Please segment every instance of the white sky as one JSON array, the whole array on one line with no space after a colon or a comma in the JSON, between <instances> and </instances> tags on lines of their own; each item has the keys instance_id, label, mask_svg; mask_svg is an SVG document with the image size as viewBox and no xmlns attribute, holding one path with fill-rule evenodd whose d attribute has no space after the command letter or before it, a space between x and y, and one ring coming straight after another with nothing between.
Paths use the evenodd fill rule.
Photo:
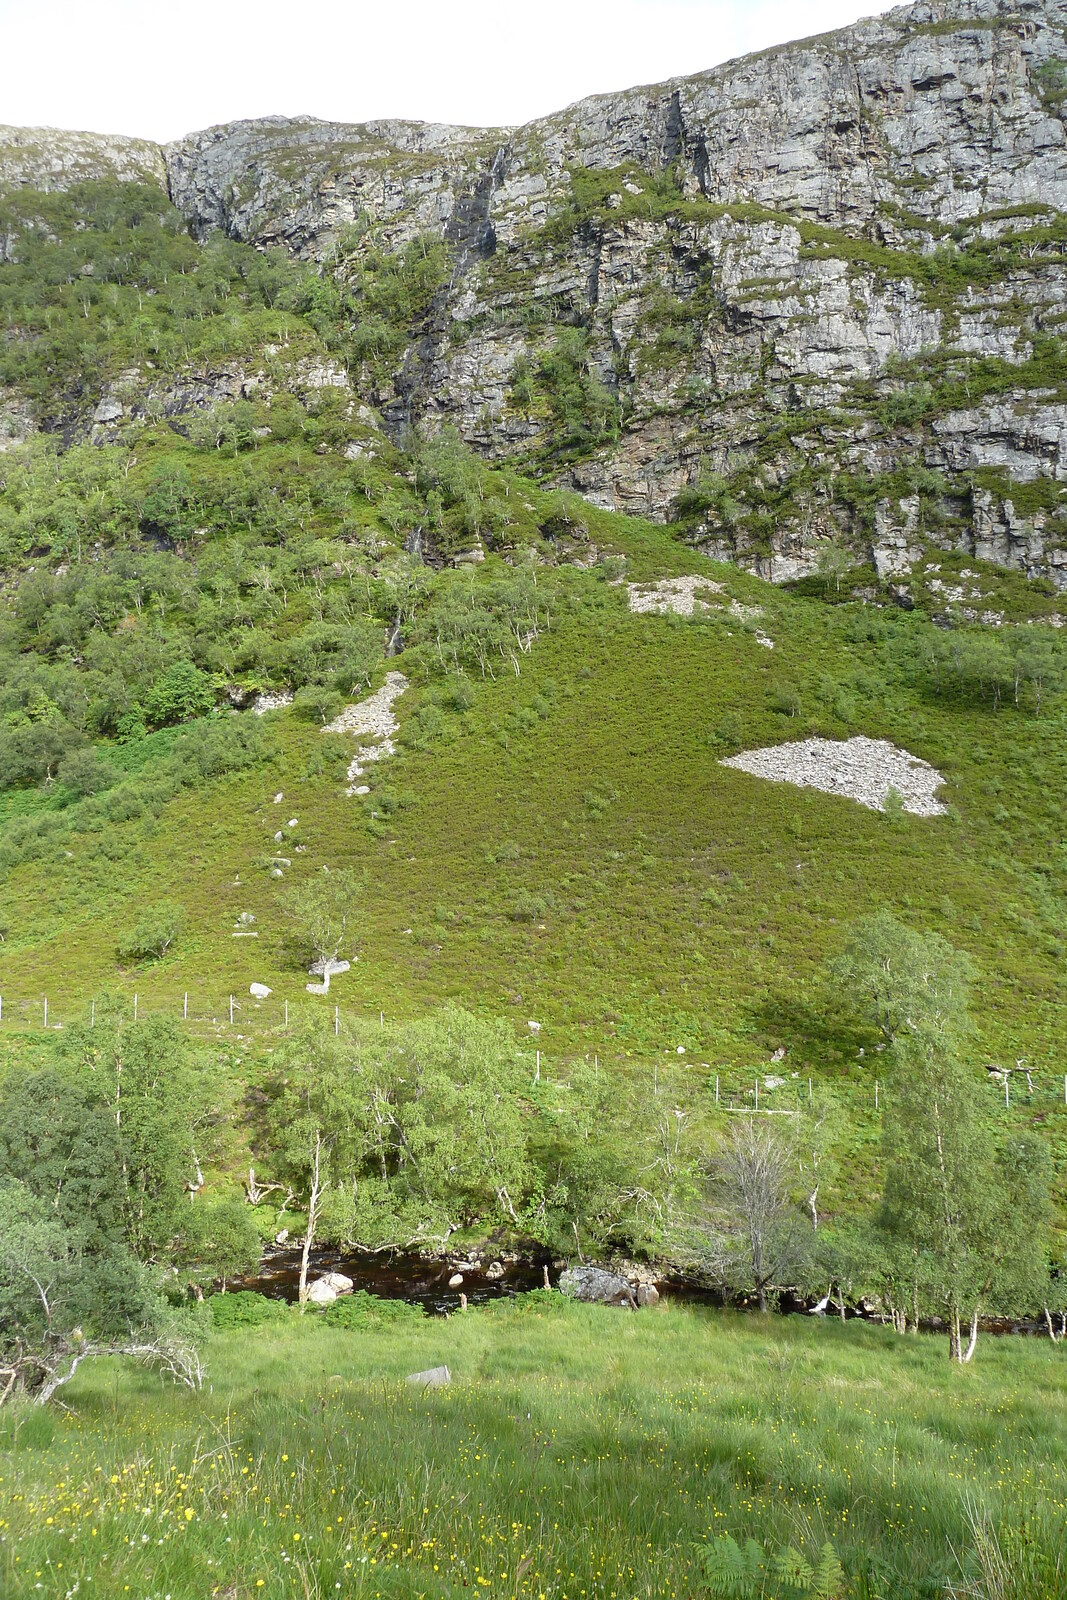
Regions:
<instances>
[{"instance_id":1,"label":"white sky","mask_svg":"<svg viewBox=\"0 0 1067 1600\"><path fill-rule=\"evenodd\" d=\"M824 31L886 8L883 0L538 0L348 0L49 0L0 0L0 123L40 125L137 135L163 141L221 122L274 113L350 121L392 116L483 125L516 124L558 109L585 95L693 73L740 54Z\"/></svg>"}]
</instances>

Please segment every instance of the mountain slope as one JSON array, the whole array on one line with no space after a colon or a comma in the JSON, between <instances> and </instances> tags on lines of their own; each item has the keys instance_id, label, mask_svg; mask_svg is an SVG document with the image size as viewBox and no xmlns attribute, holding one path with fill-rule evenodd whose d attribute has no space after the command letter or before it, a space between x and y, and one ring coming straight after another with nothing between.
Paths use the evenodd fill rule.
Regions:
<instances>
[{"instance_id":1,"label":"mountain slope","mask_svg":"<svg viewBox=\"0 0 1067 1600\"><path fill-rule=\"evenodd\" d=\"M1062 5L940 0L650 89L597 97L522 129L489 131L391 122L354 126L271 118L196 133L162 151L170 195L202 240L214 230L318 261L340 288L338 347L358 387L396 434L411 422L454 425L479 452L516 461L604 506L675 522L700 547L779 580L812 571L827 545L843 542L905 581L924 539L1067 585L1064 538L1067 419L1059 328L1067 164L1063 119L1067 12ZM141 145L66 135L40 139L8 134L0 151L0 178L61 184L88 170L144 175L150 153ZM374 292L384 256L442 241L432 292L391 321Z\"/></svg>"}]
</instances>

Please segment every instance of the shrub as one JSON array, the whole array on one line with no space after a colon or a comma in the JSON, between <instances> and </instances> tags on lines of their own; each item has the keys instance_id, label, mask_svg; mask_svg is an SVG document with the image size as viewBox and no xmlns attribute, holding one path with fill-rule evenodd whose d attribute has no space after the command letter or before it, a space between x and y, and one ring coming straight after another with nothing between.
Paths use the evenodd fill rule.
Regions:
<instances>
[{"instance_id":1,"label":"shrub","mask_svg":"<svg viewBox=\"0 0 1067 1600\"><path fill-rule=\"evenodd\" d=\"M90 796L108 788L116 781L116 771L112 764L101 759L95 750L87 747L73 752L61 761L57 775L59 783L80 797Z\"/></svg>"},{"instance_id":2,"label":"shrub","mask_svg":"<svg viewBox=\"0 0 1067 1600\"><path fill-rule=\"evenodd\" d=\"M144 909L131 932L120 941L117 952L122 961L160 959L167 953L182 930L185 916L184 908L172 901L162 901Z\"/></svg>"},{"instance_id":3,"label":"shrub","mask_svg":"<svg viewBox=\"0 0 1067 1600\"><path fill-rule=\"evenodd\" d=\"M215 706L215 693L210 677L190 661L184 660L177 662L155 681L145 698L144 713L149 723L160 726L183 722L205 714Z\"/></svg>"},{"instance_id":4,"label":"shrub","mask_svg":"<svg viewBox=\"0 0 1067 1600\"><path fill-rule=\"evenodd\" d=\"M269 1298L254 1291L238 1291L212 1296L208 1302L212 1326L217 1332L237 1328L252 1328L284 1320L288 1317L290 1309L286 1302Z\"/></svg>"},{"instance_id":5,"label":"shrub","mask_svg":"<svg viewBox=\"0 0 1067 1600\"><path fill-rule=\"evenodd\" d=\"M426 1314L422 1306L398 1299L392 1300L378 1297L364 1290L357 1290L353 1294L344 1296L326 1309L325 1320L331 1325L353 1330L373 1324L412 1322L423 1318Z\"/></svg>"},{"instance_id":6,"label":"shrub","mask_svg":"<svg viewBox=\"0 0 1067 1600\"><path fill-rule=\"evenodd\" d=\"M547 900L524 889L519 891L508 914L513 921L524 922L533 922L544 916L547 910Z\"/></svg>"}]
</instances>

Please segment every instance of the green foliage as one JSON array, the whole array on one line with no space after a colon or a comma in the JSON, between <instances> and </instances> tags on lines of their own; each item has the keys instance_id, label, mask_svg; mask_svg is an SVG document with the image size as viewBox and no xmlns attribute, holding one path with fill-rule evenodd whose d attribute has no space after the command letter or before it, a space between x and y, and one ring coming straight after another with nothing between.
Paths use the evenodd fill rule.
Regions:
<instances>
[{"instance_id":1,"label":"green foliage","mask_svg":"<svg viewBox=\"0 0 1067 1600\"><path fill-rule=\"evenodd\" d=\"M529 411L535 402L549 422L548 443L540 453L547 463L577 457L618 436L623 415L618 397L591 367L588 336L581 327L565 327L559 330L553 343L540 356L533 370L523 361L513 373L512 402L521 410Z\"/></svg>"},{"instance_id":2,"label":"green foliage","mask_svg":"<svg viewBox=\"0 0 1067 1600\"><path fill-rule=\"evenodd\" d=\"M339 871L325 871L314 878L295 884L285 891L281 901L283 911L304 955L321 962L336 960L345 944L347 930L356 915L365 886L357 873L343 869Z\"/></svg>"},{"instance_id":3,"label":"green foliage","mask_svg":"<svg viewBox=\"0 0 1067 1600\"><path fill-rule=\"evenodd\" d=\"M324 1319L329 1325L353 1331L380 1325L402 1325L420 1321L426 1316L421 1306L398 1299L384 1299L361 1289L340 1298L325 1310Z\"/></svg>"},{"instance_id":4,"label":"green foliage","mask_svg":"<svg viewBox=\"0 0 1067 1600\"><path fill-rule=\"evenodd\" d=\"M192 242L183 218L162 191L142 184L96 179L51 194L14 192L0 198L0 230L18 242L0 277L0 324L21 334L0 343L0 384L14 384L42 403L77 382L97 391L108 378L141 363L165 370L209 360L221 352L250 351L283 331L283 315L272 309L297 272L278 251L261 258L253 249L217 236L204 248Z\"/></svg>"},{"instance_id":5,"label":"green foliage","mask_svg":"<svg viewBox=\"0 0 1067 1600\"><path fill-rule=\"evenodd\" d=\"M147 722L157 727L191 720L210 711L215 704L215 691L208 674L187 660L176 663L154 682L145 698L144 709Z\"/></svg>"},{"instance_id":6,"label":"green foliage","mask_svg":"<svg viewBox=\"0 0 1067 1600\"><path fill-rule=\"evenodd\" d=\"M181 934L185 921L185 909L173 901L161 901L145 907L129 933L120 940L117 952L121 961L127 962L163 959Z\"/></svg>"},{"instance_id":7,"label":"green foliage","mask_svg":"<svg viewBox=\"0 0 1067 1600\"><path fill-rule=\"evenodd\" d=\"M229 1291L224 1294L214 1294L207 1301L213 1331L222 1332L238 1329L252 1329L286 1322L290 1316L290 1309L285 1301L273 1299L252 1291Z\"/></svg>"},{"instance_id":8,"label":"green foliage","mask_svg":"<svg viewBox=\"0 0 1067 1600\"><path fill-rule=\"evenodd\" d=\"M798 1595L815 1597L819 1600L843 1600L847 1592L845 1574L832 1544L825 1542L814 1566L792 1546L786 1546L771 1556L751 1537L742 1547L727 1533L699 1549L700 1563L709 1594L728 1600L761 1600Z\"/></svg>"},{"instance_id":9,"label":"green foliage","mask_svg":"<svg viewBox=\"0 0 1067 1600\"><path fill-rule=\"evenodd\" d=\"M254 1271L261 1259L262 1243L254 1212L240 1197L209 1198L193 1195L188 1215L181 1225L180 1263L201 1278L209 1280L227 1278Z\"/></svg>"}]
</instances>

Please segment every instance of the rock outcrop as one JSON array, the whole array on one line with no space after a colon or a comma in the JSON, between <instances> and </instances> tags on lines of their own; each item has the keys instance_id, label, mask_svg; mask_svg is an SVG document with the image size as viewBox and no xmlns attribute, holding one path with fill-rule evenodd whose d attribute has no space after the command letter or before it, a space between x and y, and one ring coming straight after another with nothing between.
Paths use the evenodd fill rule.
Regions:
<instances>
[{"instance_id":1,"label":"rock outcrop","mask_svg":"<svg viewBox=\"0 0 1067 1600\"><path fill-rule=\"evenodd\" d=\"M280 247L340 277L358 305L365 261L430 236L444 242L449 259L431 303L405 331L403 354L386 366L354 354L346 376L393 429L453 427L491 460L513 460L601 506L674 522L693 543L778 581L808 574L833 542L899 577L929 542L996 561L1067 588L1067 388L1058 310L1067 294L1067 0L924 0L832 34L784 46L665 84L592 98L519 129L481 130L394 121L352 125L274 117L212 128L158 150L132 141L0 131L0 184L63 185L100 171L143 180L161 177L200 240L219 230L262 247ZM561 430L550 367L563 335L575 334L563 352L589 402L588 427ZM156 409L199 403L173 384ZM118 418L107 412L94 425L100 438Z\"/></svg>"}]
</instances>

